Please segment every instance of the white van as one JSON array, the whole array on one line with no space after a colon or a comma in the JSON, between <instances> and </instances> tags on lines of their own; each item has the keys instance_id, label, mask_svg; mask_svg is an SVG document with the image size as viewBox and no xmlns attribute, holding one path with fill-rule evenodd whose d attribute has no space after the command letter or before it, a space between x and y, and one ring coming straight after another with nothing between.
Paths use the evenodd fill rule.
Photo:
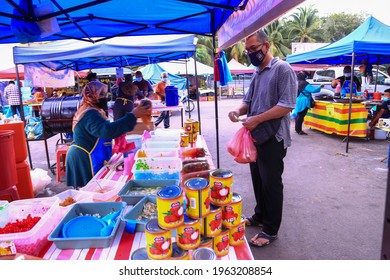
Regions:
<instances>
[{"instance_id":1,"label":"white van","mask_svg":"<svg viewBox=\"0 0 390 280\"><path fill-rule=\"evenodd\" d=\"M343 76L343 71L344 67L343 66L339 67L330 67L322 69L317 69L314 74L312 80L307 81L314 85L325 84L324 88L330 90L334 92L334 90L331 86L331 82L336 78ZM378 70L378 78L377 75L377 69L372 69L373 74L373 78L371 79L370 83L365 85L362 82L362 86L361 90L363 91L367 89L370 93L375 91L383 93L386 89L390 88L390 78L387 74L380 70ZM361 78L358 74L359 71L358 68L355 68L354 75L358 76L359 80ZM376 90L375 89L375 82L376 78L378 82L377 81Z\"/></svg>"}]
</instances>

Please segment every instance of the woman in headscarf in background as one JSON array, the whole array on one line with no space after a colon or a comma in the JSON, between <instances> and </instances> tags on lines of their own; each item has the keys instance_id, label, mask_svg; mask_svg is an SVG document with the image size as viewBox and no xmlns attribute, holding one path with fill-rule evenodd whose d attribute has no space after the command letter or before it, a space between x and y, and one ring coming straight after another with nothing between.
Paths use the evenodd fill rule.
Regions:
<instances>
[{"instance_id":1,"label":"woman in headscarf in background","mask_svg":"<svg viewBox=\"0 0 390 280\"><path fill-rule=\"evenodd\" d=\"M304 121L304 119L307 113L308 109L312 108L311 103L312 97L312 93L320 92L321 88L325 85L315 86L312 85L306 81L308 75L304 72L300 72L297 74L298 84L298 95L296 101L296 106L292 114L297 116L295 120L295 131L300 135L307 135L307 133L302 130L302 126Z\"/></svg>"},{"instance_id":2,"label":"woman in headscarf in background","mask_svg":"<svg viewBox=\"0 0 390 280\"><path fill-rule=\"evenodd\" d=\"M136 119L149 114L149 110L143 106L136 106L131 113L128 113L123 117L114 122L110 122L101 107L99 100L107 95L107 85L97 81L93 81L88 83L84 88L82 93L83 100L73 119L73 142L67 153L66 160L66 184L75 188L79 188L85 186L110 158L112 154L112 146L111 139L115 138L123 134L132 130L136 124Z\"/></svg>"}]
</instances>

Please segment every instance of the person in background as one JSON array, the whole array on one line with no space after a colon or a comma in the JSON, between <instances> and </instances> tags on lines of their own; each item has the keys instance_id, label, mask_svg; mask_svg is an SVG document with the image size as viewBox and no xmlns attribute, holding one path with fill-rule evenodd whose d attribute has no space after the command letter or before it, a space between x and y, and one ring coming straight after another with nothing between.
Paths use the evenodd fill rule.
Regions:
<instances>
[{"instance_id":1,"label":"person in background","mask_svg":"<svg viewBox=\"0 0 390 280\"><path fill-rule=\"evenodd\" d=\"M390 118L390 88L384 91L383 102L381 105L380 109L376 114L369 124L370 128L373 129L374 129L374 127L380 118Z\"/></svg>"},{"instance_id":2,"label":"person in background","mask_svg":"<svg viewBox=\"0 0 390 280\"><path fill-rule=\"evenodd\" d=\"M120 83L118 88L117 95L113 108L113 120L115 121L123 117L127 112L131 112L133 110L134 106L134 100L137 90L138 92L138 87L133 83L132 82L132 76L133 75L129 74L125 76L125 81Z\"/></svg>"},{"instance_id":3,"label":"person in background","mask_svg":"<svg viewBox=\"0 0 390 280\"><path fill-rule=\"evenodd\" d=\"M40 87L36 87L34 90L33 99L38 103L42 103L43 101L46 97L47 96L44 90ZM40 117L40 114L41 106L32 106L32 108L34 112L34 116L36 117Z\"/></svg>"},{"instance_id":4,"label":"person in background","mask_svg":"<svg viewBox=\"0 0 390 280\"><path fill-rule=\"evenodd\" d=\"M257 161L249 164L256 204L253 215L245 219L246 226L259 227L259 232L250 239L250 245L258 247L266 246L277 239L282 219L283 199L283 187L282 176L284 168L284 158L291 143L290 128L290 112L294 109L297 89L296 75L288 63L272 55L270 51L270 43L267 35L262 29L246 38L245 49L252 64L257 67L252 79L249 89L250 93L246 94L241 104L236 110L229 112L228 117L233 122L237 122L239 116L247 114L247 118L243 122L243 126L252 132L259 124L276 119L281 119L280 126L275 136L260 145L255 143L258 156Z\"/></svg>"},{"instance_id":5,"label":"person in background","mask_svg":"<svg viewBox=\"0 0 390 280\"><path fill-rule=\"evenodd\" d=\"M339 82L341 86L342 89L345 81L350 81L351 79L351 66L345 66L343 70L344 75L337 78L333 80L331 84L332 88L336 88L338 84ZM354 82L356 86L356 89L359 93L361 90L361 84L359 78L355 75L354 74L353 82ZM337 96L336 95L336 91L335 94L336 98ZM340 97L344 97L346 96L342 96ZM341 95L343 94L341 93L340 93Z\"/></svg>"},{"instance_id":6,"label":"person in background","mask_svg":"<svg viewBox=\"0 0 390 280\"><path fill-rule=\"evenodd\" d=\"M170 85L167 72L163 72L161 75L161 80L157 85L155 91L155 92L160 98L162 102L165 102L165 88ZM164 128L169 128L170 126L170 121L169 110L165 111L162 111L157 119L154 124L157 127L163 120L164 124Z\"/></svg>"},{"instance_id":7,"label":"person in background","mask_svg":"<svg viewBox=\"0 0 390 280\"><path fill-rule=\"evenodd\" d=\"M5 87L4 92L6 98L11 108L13 116L19 113L20 113L21 107L19 90L14 81L9 81L9 84Z\"/></svg>"},{"instance_id":8,"label":"person in background","mask_svg":"<svg viewBox=\"0 0 390 280\"><path fill-rule=\"evenodd\" d=\"M73 133L73 142L67 153L66 160L66 184L77 189L86 185L111 157L112 153L111 139L115 138L123 134L132 130L136 124L136 119L141 118L149 113L149 109L144 106L138 106L119 120L112 122L109 121L105 113L100 106L99 99L103 98L107 93L107 88L104 84L97 81L87 83L83 90L83 100L81 105L75 114L72 127Z\"/></svg>"},{"instance_id":9,"label":"person in background","mask_svg":"<svg viewBox=\"0 0 390 280\"><path fill-rule=\"evenodd\" d=\"M139 100L150 96L154 92L152 86L148 81L144 79L141 71L136 71L135 75L136 79L135 79L134 83L138 88L139 90L137 91L136 98Z\"/></svg>"},{"instance_id":10,"label":"person in background","mask_svg":"<svg viewBox=\"0 0 390 280\"><path fill-rule=\"evenodd\" d=\"M307 133L302 130L302 126L306 115L311 106L312 93L320 92L322 87L324 87L323 84L319 86L314 86L307 82L307 74L304 72L300 72L297 74L298 84L298 95L296 101L296 106L293 112L293 115L297 114L295 121L295 131L300 135L307 135Z\"/></svg>"}]
</instances>

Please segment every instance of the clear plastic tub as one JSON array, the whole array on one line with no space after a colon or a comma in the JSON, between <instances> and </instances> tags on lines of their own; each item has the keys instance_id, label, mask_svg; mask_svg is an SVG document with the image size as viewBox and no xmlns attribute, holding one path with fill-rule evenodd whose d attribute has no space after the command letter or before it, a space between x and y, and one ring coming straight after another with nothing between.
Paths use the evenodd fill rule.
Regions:
<instances>
[{"instance_id":1,"label":"clear plastic tub","mask_svg":"<svg viewBox=\"0 0 390 280\"><path fill-rule=\"evenodd\" d=\"M142 148L142 149L155 148L171 148L180 149L180 142L174 141L153 141L150 139L149 139L143 143Z\"/></svg>"},{"instance_id":2,"label":"clear plastic tub","mask_svg":"<svg viewBox=\"0 0 390 280\"><path fill-rule=\"evenodd\" d=\"M125 183L124 182L101 179L95 180L93 179L84 187L80 189L81 190L79 191L92 193L93 197L93 200L102 201L106 201L116 196L121 189Z\"/></svg>"},{"instance_id":3,"label":"clear plastic tub","mask_svg":"<svg viewBox=\"0 0 390 280\"><path fill-rule=\"evenodd\" d=\"M138 150L135 156L135 160L139 158L148 158L167 157L178 157L179 155L179 150L175 148L144 148L146 149L142 149ZM142 155L144 156L139 156Z\"/></svg>"},{"instance_id":4,"label":"clear plastic tub","mask_svg":"<svg viewBox=\"0 0 390 280\"><path fill-rule=\"evenodd\" d=\"M91 192L84 192L72 189L70 189L56 195L60 200L59 205L62 215L64 215L71 209L72 205L72 204L66 206L62 206L60 205L66 198L71 197L77 202L74 203L85 202L92 202L93 200L93 193Z\"/></svg>"},{"instance_id":5,"label":"clear plastic tub","mask_svg":"<svg viewBox=\"0 0 390 280\"><path fill-rule=\"evenodd\" d=\"M153 134L155 135L162 136L176 136L180 138L180 135L185 131L182 129L175 129L169 128L171 129L166 129L156 128Z\"/></svg>"},{"instance_id":6,"label":"clear plastic tub","mask_svg":"<svg viewBox=\"0 0 390 280\"><path fill-rule=\"evenodd\" d=\"M0 241L13 241L16 247L17 252L37 256L48 243L48 237L50 233L57 225L61 218L58 205L59 201L59 197L47 197L43 198L36 198L13 201L9 203L9 210L8 223L27 218L29 214L33 217L39 217L41 218L30 231L5 234L0 234Z\"/></svg>"},{"instance_id":7,"label":"clear plastic tub","mask_svg":"<svg viewBox=\"0 0 390 280\"><path fill-rule=\"evenodd\" d=\"M167 179L180 180L180 173L182 169L182 162L180 158L170 157L164 157L166 158L160 157L162 158L138 158L133 165L132 172L135 180L156 180Z\"/></svg>"},{"instance_id":8,"label":"clear plastic tub","mask_svg":"<svg viewBox=\"0 0 390 280\"><path fill-rule=\"evenodd\" d=\"M150 134L151 138L147 139L149 140L156 141L175 141L180 142L181 136L180 134L174 133L168 134L170 133L162 134L156 134L153 130ZM183 132L184 134L184 131Z\"/></svg>"},{"instance_id":9,"label":"clear plastic tub","mask_svg":"<svg viewBox=\"0 0 390 280\"><path fill-rule=\"evenodd\" d=\"M4 227L7 223L8 222L9 206L9 202L6 200L0 200L0 228Z\"/></svg>"}]
</instances>

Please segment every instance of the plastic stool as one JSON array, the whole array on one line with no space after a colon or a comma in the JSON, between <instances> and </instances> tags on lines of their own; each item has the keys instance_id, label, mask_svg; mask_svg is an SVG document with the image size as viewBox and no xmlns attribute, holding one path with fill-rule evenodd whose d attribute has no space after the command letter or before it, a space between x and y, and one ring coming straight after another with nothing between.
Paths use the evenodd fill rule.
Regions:
<instances>
[{"instance_id":1,"label":"plastic stool","mask_svg":"<svg viewBox=\"0 0 390 280\"><path fill-rule=\"evenodd\" d=\"M20 198L18 191L16 186L14 186L1 190L0 191L0 197L6 196L11 198L12 201L17 200L21 199Z\"/></svg>"},{"instance_id":2,"label":"plastic stool","mask_svg":"<svg viewBox=\"0 0 390 280\"><path fill-rule=\"evenodd\" d=\"M66 175L66 156L69 146L67 145L59 145L57 146L56 155L56 176L57 182L60 182L61 176Z\"/></svg>"}]
</instances>

